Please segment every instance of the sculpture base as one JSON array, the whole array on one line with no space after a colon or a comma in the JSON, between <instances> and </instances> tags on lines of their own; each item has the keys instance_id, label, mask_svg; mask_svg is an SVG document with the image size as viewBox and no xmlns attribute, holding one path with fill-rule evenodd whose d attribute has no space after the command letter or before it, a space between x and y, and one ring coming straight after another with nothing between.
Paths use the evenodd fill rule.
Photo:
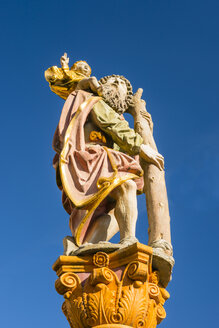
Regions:
<instances>
[{"instance_id":1,"label":"sculpture base","mask_svg":"<svg viewBox=\"0 0 219 328\"><path fill-rule=\"evenodd\" d=\"M130 327L147 328L154 328L167 316L163 307L165 302L169 297L169 293L159 284L159 275L157 271L152 272L152 248L139 243L136 243L128 247L121 249L109 254L100 251L94 254L83 256L60 256L53 266L53 268L59 277L55 284L57 292L65 297L62 309L68 320L71 328L87 328L91 327L100 328L126 328Z\"/></svg>"},{"instance_id":2,"label":"sculpture base","mask_svg":"<svg viewBox=\"0 0 219 328\"><path fill-rule=\"evenodd\" d=\"M101 325L93 327L94 328L131 328L131 326L116 324L103 324L105 325Z\"/></svg>"}]
</instances>

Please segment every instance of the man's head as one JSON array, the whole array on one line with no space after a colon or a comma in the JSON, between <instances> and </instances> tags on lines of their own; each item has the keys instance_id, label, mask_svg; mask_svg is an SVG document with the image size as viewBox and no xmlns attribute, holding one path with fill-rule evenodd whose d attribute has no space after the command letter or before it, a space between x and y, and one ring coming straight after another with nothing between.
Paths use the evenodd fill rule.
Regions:
<instances>
[{"instance_id":1,"label":"man's head","mask_svg":"<svg viewBox=\"0 0 219 328\"><path fill-rule=\"evenodd\" d=\"M71 70L74 70L86 76L87 77L89 77L91 74L91 68L87 63L86 61L79 61L75 62L71 68Z\"/></svg>"},{"instance_id":2,"label":"man's head","mask_svg":"<svg viewBox=\"0 0 219 328\"><path fill-rule=\"evenodd\" d=\"M119 75L110 75L112 76L107 76L101 79L100 78L99 84L100 83L102 87L102 91L101 92L102 96L108 105L113 108L116 112L121 113L125 112L128 108L132 100L132 96L133 96L131 83L124 77Z\"/></svg>"}]
</instances>

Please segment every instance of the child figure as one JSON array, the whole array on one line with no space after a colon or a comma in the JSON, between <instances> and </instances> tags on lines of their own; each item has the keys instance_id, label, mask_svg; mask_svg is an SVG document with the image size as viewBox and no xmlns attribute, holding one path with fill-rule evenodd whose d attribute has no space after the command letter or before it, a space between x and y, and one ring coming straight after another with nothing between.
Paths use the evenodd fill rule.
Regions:
<instances>
[{"instance_id":1,"label":"child figure","mask_svg":"<svg viewBox=\"0 0 219 328\"><path fill-rule=\"evenodd\" d=\"M72 91L81 89L82 90L90 90L95 93L98 93L98 88L100 91L100 85L95 77L90 77L91 73L91 69L89 65L84 61L79 61L75 62L69 70L69 58L67 57L67 53L64 53L60 60L62 68L58 68L57 66L53 66L45 71L45 77L49 84L51 90L65 100Z\"/></svg>"}]
</instances>

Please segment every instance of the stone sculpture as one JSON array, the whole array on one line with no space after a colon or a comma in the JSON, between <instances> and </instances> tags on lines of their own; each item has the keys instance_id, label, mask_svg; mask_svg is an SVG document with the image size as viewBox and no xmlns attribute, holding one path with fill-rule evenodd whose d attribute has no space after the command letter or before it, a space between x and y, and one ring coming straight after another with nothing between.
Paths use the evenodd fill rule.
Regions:
<instances>
[{"instance_id":1,"label":"stone sculpture","mask_svg":"<svg viewBox=\"0 0 219 328\"><path fill-rule=\"evenodd\" d=\"M167 298L164 287L168 284L174 262L172 255L172 249L170 235L170 220L164 174L164 157L158 153L153 137L153 123L150 115L147 111L145 101L141 99L142 89L133 94L131 83L121 75L113 75L107 76L97 81L96 77L91 77L91 67L84 61L78 61L69 69L69 59L66 53L61 58L61 68L54 66L48 69L45 73L46 79L49 83L51 90L64 99L66 99L53 140L53 147L56 152L53 163L56 173L57 184L62 192L62 198L63 206L70 216L70 228L73 236L64 238L64 254L59 261L60 265L53 266L59 277L63 274L62 266L65 262L70 266L67 272L73 272L66 279L73 279L79 287L80 278L74 268L74 263L81 262L80 257L87 256L87 262L91 261L95 253L107 258L109 253L116 257L129 253L135 245L140 245L135 235L136 222L138 214L137 207L137 194L144 192L146 196L146 200L149 224L149 244L153 249L153 264L151 260L150 246L142 252L150 253L150 261L142 261L137 247L135 255L136 260L135 265L145 267L137 274L145 278L136 278L135 288L143 287L139 295L145 291L144 297L139 301L149 305L148 296L148 284L153 274L160 278L156 282L158 290L157 303L156 311L153 310L153 325L143 320L143 327L155 327L160 321L158 312L163 310L162 306ZM123 277L120 283L113 272L99 272L92 267L86 267L82 271L88 273L89 279L86 285L89 293L92 289L89 284L96 288L101 282L108 284L107 275L114 277L115 294L122 292L120 285L128 279L125 275L127 270L129 279L133 280L132 275L128 273L131 267L127 266L129 262L125 261L126 269L122 269ZM118 307L106 320L97 319L90 324L89 314L79 325L83 327L101 325L107 323L107 327L115 323L138 327L137 319L137 313L129 320L111 320L111 315L119 318L119 302ZM82 290L78 298L72 293L75 288L67 288L68 283L63 285L64 278L57 281L57 290L67 298L72 298L69 304L66 300L64 311L72 327L74 327L72 316L81 314L70 314L72 304L79 301L83 295ZM135 126L132 130L123 115L126 111L134 117ZM108 242L119 230L121 239L118 245ZM82 300L82 309L88 300ZM94 279L98 283L91 283ZM117 270L120 270L117 262Z\"/></svg>"},{"instance_id":2,"label":"stone sculpture","mask_svg":"<svg viewBox=\"0 0 219 328\"><path fill-rule=\"evenodd\" d=\"M49 83L51 90L62 98L66 99L70 93L76 89L90 89L95 92L97 91L98 87L100 87L95 77L90 77L91 73L91 69L89 65L84 61L78 61L74 63L70 70L68 65L69 59L66 53L64 53L60 60L62 68L58 68L57 66L53 66L45 71L45 77Z\"/></svg>"},{"instance_id":3,"label":"stone sculpture","mask_svg":"<svg viewBox=\"0 0 219 328\"><path fill-rule=\"evenodd\" d=\"M102 252L98 252L94 255L80 257L72 256L61 256L54 264L53 268L56 272L58 276L55 285L56 289L59 294L63 295L65 300L62 307L63 312L72 328L96 327L101 328L127 328L131 327L140 328L154 328L167 316L163 306L165 302L170 296L160 283L159 273L151 270L152 254L151 248L141 244L137 243L109 254Z\"/></svg>"}]
</instances>

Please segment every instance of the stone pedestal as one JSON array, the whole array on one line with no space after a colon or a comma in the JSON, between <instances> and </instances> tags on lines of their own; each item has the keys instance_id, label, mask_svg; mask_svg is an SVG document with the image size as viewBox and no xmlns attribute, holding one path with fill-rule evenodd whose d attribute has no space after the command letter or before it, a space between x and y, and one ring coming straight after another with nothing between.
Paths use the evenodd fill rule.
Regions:
<instances>
[{"instance_id":1,"label":"stone pedestal","mask_svg":"<svg viewBox=\"0 0 219 328\"><path fill-rule=\"evenodd\" d=\"M63 304L62 309L69 322L71 328L87 328L91 327L100 328L125 328L129 327L150 328L154 328L167 316L163 306L165 302L169 297L169 293L159 284L159 275L157 271L152 272L152 248L139 243L137 243L109 254L101 251L87 256L60 256L54 264L53 267L59 277L55 284L56 289L58 293L64 296L65 300Z\"/></svg>"}]
</instances>

